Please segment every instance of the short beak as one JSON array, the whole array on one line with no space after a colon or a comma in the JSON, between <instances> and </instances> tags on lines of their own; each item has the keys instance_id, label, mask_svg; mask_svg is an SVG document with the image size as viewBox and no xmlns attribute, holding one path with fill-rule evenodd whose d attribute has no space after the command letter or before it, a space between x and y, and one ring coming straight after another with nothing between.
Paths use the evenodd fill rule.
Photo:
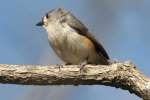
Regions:
<instances>
[{"instance_id":1,"label":"short beak","mask_svg":"<svg viewBox=\"0 0 150 100\"><path fill-rule=\"evenodd\" d=\"M41 21L37 23L36 26L43 26L44 25L43 21Z\"/></svg>"}]
</instances>

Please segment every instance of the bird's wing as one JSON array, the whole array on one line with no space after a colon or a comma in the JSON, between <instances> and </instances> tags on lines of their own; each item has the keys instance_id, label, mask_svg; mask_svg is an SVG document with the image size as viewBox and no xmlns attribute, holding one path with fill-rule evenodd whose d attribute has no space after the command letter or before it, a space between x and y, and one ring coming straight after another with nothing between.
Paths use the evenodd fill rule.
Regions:
<instances>
[{"instance_id":1,"label":"bird's wing","mask_svg":"<svg viewBox=\"0 0 150 100\"><path fill-rule=\"evenodd\" d=\"M80 22L76 17L75 19L75 15L74 17L70 12L69 15L67 15L66 19L67 17L67 24L74 29L80 34L87 37L91 40L92 40L92 41L94 44L97 52L101 54L99 55L103 55L106 59L109 59L109 57L103 46L98 42L92 34L88 32L88 30L85 26L85 25Z\"/></svg>"}]
</instances>

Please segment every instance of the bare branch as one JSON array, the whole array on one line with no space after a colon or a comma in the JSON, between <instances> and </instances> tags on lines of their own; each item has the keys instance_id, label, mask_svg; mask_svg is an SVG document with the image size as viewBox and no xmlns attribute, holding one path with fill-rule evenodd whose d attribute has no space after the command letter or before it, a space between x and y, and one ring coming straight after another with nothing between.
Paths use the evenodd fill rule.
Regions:
<instances>
[{"instance_id":1,"label":"bare branch","mask_svg":"<svg viewBox=\"0 0 150 100\"><path fill-rule=\"evenodd\" d=\"M0 64L0 83L16 84L31 85L103 85L110 86L118 88L123 88L121 89L127 90L131 93L133 93L142 98L145 100L150 100L150 79L146 77L138 71L134 65L130 63L118 63L107 66L103 65L86 65L83 69L81 73L79 65L64 65L61 67L58 65L49 65L45 66L41 65L14 65Z\"/></svg>"}]
</instances>

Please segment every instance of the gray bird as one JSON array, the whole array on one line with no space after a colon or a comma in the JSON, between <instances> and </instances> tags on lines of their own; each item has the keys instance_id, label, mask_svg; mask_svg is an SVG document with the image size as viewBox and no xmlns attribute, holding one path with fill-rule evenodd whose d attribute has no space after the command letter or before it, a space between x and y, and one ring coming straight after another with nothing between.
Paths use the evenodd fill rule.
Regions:
<instances>
[{"instance_id":1,"label":"gray bird","mask_svg":"<svg viewBox=\"0 0 150 100\"><path fill-rule=\"evenodd\" d=\"M85 25L80 22L74 15L67 11L62 8L57 8L59 9L54 9L48 12L37 25L37 26L41 26L45 28L48 33L48 37L49 43L58 56L59 57L66 63L69 64L80 64L84 63L91 64L99 64L108 65L109 63L109 57L102 45L95 39L85 26Z\"/></svg>"}]
</instances>

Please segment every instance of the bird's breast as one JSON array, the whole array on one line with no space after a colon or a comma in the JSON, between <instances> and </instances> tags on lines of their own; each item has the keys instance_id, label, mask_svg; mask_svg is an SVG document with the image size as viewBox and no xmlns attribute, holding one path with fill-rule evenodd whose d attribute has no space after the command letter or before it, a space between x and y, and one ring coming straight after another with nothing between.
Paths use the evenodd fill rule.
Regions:
<instances>
[{"instance_id":1,"label":"bird's breast","mask_svg":"<svg viewBox=\"0 0 150 100\"><path fill-rule=\"evenodd\" d=\"M48 36L49 42L56 53L61 59L67 63L78 64L84 61L87 57L88 56L94 51L94 46L92 42L87 38L79 34L75 31L71 29L69 28L71 27L64 27L66 28L62 27L64 28L58 28L62 30L58 30L58 29L54 31L51 30L51 31L52 32L48 33Z\"/></svg>"}]
</instances>

